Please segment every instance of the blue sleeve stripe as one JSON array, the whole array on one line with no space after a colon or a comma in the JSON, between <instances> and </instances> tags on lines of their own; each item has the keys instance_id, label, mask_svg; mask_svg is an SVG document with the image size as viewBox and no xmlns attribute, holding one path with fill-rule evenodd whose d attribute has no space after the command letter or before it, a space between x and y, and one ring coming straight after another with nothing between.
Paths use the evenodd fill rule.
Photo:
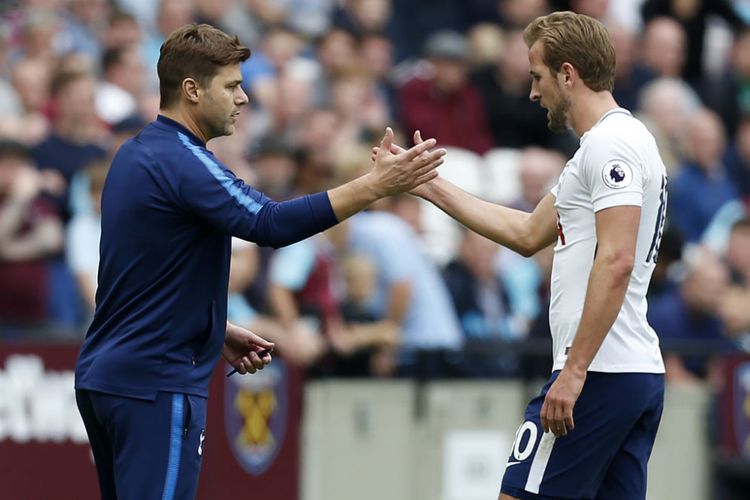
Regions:
<instances>
[{"instance_id":1,"label":"blue sleeve stripe","mask_svg":"<svg viewBox=\"0 0 750 500\"><path fill-rule=\"evenodd\" d=\"M190 142L189 138L185 134L178 132L179 139L185 147L193 153L202 164L206 167L209 172L232 197L249 211L254 214L258 213L263 205L259 203L242 191L214 160L211 159L201 148Z\"/></svg>"},{"instance_id":2,"label":"blue sleeve stripe","mask_svg":"<svg viewBox=\"0 0 750 500\"><path fill-rule=\"evenodd\" d=\"M183 428L183 409L184 395L180 393L174 393L172 399L171 429L170 432L170 445L165 482L163 491L162 500L173 500L175 494L178 476L182 444Z\"/></svg>"}]
</instances>

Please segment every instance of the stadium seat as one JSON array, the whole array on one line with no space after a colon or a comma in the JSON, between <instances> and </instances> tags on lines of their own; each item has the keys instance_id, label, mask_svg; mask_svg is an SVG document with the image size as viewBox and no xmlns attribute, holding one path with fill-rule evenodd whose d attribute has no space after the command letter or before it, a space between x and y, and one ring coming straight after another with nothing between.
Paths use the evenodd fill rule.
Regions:
<instances>
[{"instance_id":1,"label":"stadium seat","mask_svg":"<svg viewBox=\"0 0 750 500\"><path fill-rule=\"evenodd\" d=\"M420 200L421 204L420 209L420 223L422 230L421 236L425 250L430 259L439 266L443 266L453 259L457 251L461 236L460 226L457 222L441 210L431 203L424 200Z\"/></svg>"},{"instance_id":2,"label":"stadium seat","mask_svg":"<svg viewBox=\"0 0 750 500\"><path fill-rule=\"evenodd\" d=\"M520 194L520 185L519 174L521 151L517 149L505 148L496 148L487 152L484 156L482 187L481 197L489 201L504 204L512 203Z\"/></svg>"},{"instance_id":3,"label":"stadium seat","mask_svg":"<svg viewBox=\"0 0 750 500\"><path fill-rule=\"evenodd\" d=\"M458 186L468 192L474 195L479 195L482 190L482 177L481 172L484 166L482 157L471 151L461 148L445 146L447 153L444 164L439 167L440 176Z\"/></svg>"}]
</instances>

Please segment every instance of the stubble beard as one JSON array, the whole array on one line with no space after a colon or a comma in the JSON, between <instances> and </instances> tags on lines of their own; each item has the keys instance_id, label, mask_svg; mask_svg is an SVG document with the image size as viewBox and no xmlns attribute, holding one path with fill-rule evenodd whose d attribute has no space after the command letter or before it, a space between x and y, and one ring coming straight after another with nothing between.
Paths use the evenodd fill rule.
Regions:
<instances>
[{"instance_id":1,"label":"stubble beard","mask_svg":"<svg viewBox=\"0 0 750 500\"><path fill-rule=\"evenodd\" d=\"M567 119L568 112L571 106L570 100L566 97L561 97L559 102L548 110L548 128L553 132L558 133L566 131L568 128L568 117Z\"/></svg>"},{"instance_id":2,"label":"stubble beard","mask_svg":"<svg viewBox=\"0 0 750 500\"><path fill-rule=\"evenodd\" d=\"M209 126L210 137L213 138L224 136L228 136L233 134L235 130L234 124L231 122L231 118L228 118L221 121L217 119L210 123Z\"/></svg>"}]
</instances>

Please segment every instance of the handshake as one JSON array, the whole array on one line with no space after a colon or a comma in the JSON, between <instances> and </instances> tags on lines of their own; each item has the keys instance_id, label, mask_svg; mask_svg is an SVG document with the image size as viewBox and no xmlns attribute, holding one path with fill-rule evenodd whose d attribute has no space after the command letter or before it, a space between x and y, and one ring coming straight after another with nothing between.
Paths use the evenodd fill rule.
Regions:
<instances>
[{"instance_id":1,"label":"handshake","mask_svg":"<svg viewBox=\"0 0 750 500\"><path fill-rule=\"evenodd\" d=\"M420 187L439 176L437 169L445 160L446 150L441 148L437 149L432 149L438 142L434 139L423 140L419 130L415 131L413 139L415 145L408 150L394 143L394 132L388 127L380 144L372 148L371 158L375 165L371 174L375 175L380 185L379 196L387 196L409 191L416 195L421 195L426 188Z\"/></svg>"}]
</instances>

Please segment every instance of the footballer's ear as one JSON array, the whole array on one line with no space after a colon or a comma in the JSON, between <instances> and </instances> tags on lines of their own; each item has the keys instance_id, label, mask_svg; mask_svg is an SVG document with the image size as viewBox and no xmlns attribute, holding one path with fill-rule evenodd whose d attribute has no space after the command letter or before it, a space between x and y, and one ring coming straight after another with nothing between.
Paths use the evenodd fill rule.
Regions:
<instances>
[{"instance_id":1,"label":"footballer's ear","mask_svg":"<svg viewBox=\"0 0 750 500\"><path fill-rule=\"evenodd\" d=\"M192 78L185 78L182 82L182 91L187 100L193 103L197 103L199 101L201 92L200 88L197 82Z\"/></svg>"},{"instance_id":2,"label":"footballer's ear","mask_svg":"<svg viewBox=\"0 0 750 500\"><path fill-rule=\"evenodd\" d=\"M560 68L560 74L562 79L562 83L569 85L573 83L576 77L577 73L573 65L565 61Z\"/></svg>"}]
</instances>

